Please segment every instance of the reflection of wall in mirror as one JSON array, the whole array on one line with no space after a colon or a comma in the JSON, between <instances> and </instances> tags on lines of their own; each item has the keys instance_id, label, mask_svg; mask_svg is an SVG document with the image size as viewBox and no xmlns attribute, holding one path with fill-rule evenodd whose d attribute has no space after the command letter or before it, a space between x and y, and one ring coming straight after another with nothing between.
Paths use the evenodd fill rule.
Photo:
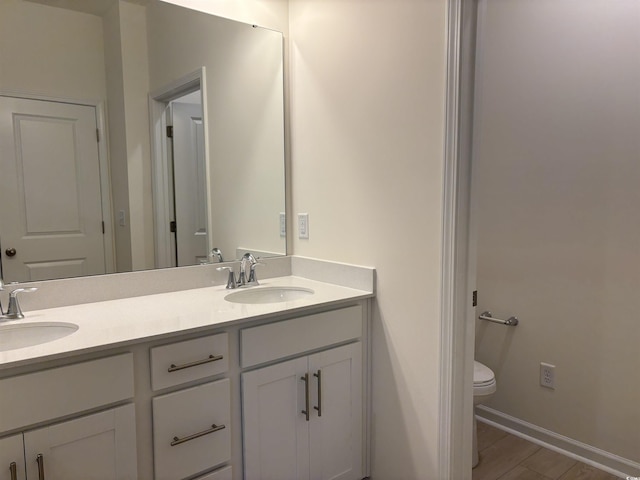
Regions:
<instances>
[{"instance_id":1,"label":"reflection of wall in mirror","mask_svg":"<svg viewBox=\"0 0 640 480\"><path fill-rule=\"evenodd\" d=\"M149 68L152 91L161 89L179 77L205 66L206 72L206 107L209 165L211 232L210 245L221 248L227 258L239 247L256 248L263 251L284 253L285 243L279 232L279 213L284 210L283 138L284 134L282 74L282 33L276 32L222 19L164 3L155 3L146 8L149 43Z\"/></svg>"},{"instance_id":2,"label":"reflection of wall in mirror","mask_svg":"<svg viewBox=\"0 0 640 480\"><path fill-rule=\"evenodd\" d=\"M242 2L223 0L163 0L163 1L188 8L249 24L254 24L281 32L288 36L289 20L289 0L243 0Z\"/></svg>"},{"instance_id":3,"label":"reflection of wall in mirror","mask_svg":"<svg viewBox=\"0 0 640 480\"><path fill-rule=\"evenodd\" d=\"M100 16L18 0L3 0L0 7L0 91L74 100L105 101L106 109L115 248L117 271L139 270L154 267L153 215L148 116L148 92L204 66L208 66L209 139L214 164L211 173L213 207L211 223L216 225L210 243L230 253L241 247L285 254L285 240L279 236L278 212L284 211L282 51L282 34L190 11L168 4L154 5L148 9L125 1L116 1L111 8ZM153 41L166 41L166 31L176 30L175 45L167 50L152 45L147 58L147 30ZM240 105L245 113L221 115L225 105ZM253 48L240 37L248 31L252 40L262 37L259 48ZM211 33L211 25L224 30L233 40ZM251 129L251 133L239 134L231 128L238 125ZM222 93L221 86L236 86L235 95ZM260 123L268 111L279 120ZM241 51L252 58L242 60L232 58ZM220 163L221 158L234 160L229 168ZM120 225L118 220L120 211L124 212L125 225ZM269 78L267 82L259 85L255 80L261 77ZM225 140L234 138L238 140L232 148ZM162 74L157 81L150 81L150 75ZM272 133L279 139L275 143L267 138ZM266 59L275 59L273 66L266 66ZM254 134L258 143L246 141ZM226 62L224 68L216 64L218 60ZM241 206L246 207L246 213L238 213ZM273 157L274 168L267 163ZM265 235L255 236L265 228ZM249 89L241 93L240 87Z\"/></svg>"}]
</instances>

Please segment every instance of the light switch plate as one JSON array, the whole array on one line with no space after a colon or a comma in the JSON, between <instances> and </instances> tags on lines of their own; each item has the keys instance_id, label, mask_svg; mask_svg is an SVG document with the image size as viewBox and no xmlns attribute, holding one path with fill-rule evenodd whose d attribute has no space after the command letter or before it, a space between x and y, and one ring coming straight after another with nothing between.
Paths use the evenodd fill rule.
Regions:
<instances>
[{"instance_id":1,"label":"light switch plate","mask_svg":"<svg viewBox=\"0 0 640 480\"><path fill-rule=\"evenodd\" d=\"M298 213L298 235L300 239L309 239L309 217L308 213Z\"/></svg>"}]
</instances>

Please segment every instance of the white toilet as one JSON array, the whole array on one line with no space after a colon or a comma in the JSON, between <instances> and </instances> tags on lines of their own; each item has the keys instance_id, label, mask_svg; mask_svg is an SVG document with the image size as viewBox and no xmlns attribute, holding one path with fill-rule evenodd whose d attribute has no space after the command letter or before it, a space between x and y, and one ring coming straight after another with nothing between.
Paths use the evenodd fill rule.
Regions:
<instances>
[{"instance_id":1,"label":"white toilet","mask_svg":"<svg viewBox=\"0 0 640 480\"><path fill-rule=\"evenodd\" d=\"M474 376L473 399L474 412L473 413L473 450L472 465L473 467L477 466L479 459L477 444L477 424L475 416L475 406L485 402L496 392L496 384L494 372L482 363L474 361Z\"/></svg>"}]
</instances>

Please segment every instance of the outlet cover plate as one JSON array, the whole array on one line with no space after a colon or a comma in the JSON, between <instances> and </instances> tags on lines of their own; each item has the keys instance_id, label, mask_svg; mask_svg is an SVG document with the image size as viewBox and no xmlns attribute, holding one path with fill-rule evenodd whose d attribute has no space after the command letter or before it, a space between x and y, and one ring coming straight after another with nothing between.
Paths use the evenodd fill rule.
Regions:
<instances>
[{"instance_id":1,"label":"outlet cover plate","mask_svg":"<svg viewBox=\"0 0 640 480\"><path fill-rule=\"evenodd\" d=\"M540 385L547 388L555 389L555 365L550 364L542 362L540 364Z\"/></svg>"}]
</instances>

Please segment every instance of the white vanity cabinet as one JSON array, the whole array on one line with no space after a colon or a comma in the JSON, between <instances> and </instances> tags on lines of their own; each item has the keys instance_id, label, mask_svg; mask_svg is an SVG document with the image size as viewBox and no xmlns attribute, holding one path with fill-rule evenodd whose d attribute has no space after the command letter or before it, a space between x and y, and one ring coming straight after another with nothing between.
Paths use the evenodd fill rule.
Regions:
<instances>
[{"instance_id":1,"label":"white vanity cabinet","mask_svg":"<svg viewBox=\"0 0 640 480\"><path fill-rule=\"evenodd\" d=\"M106 480L137 480L136 459L136 443L134 406L129 404L102 412L14 435L0 440L0 480L44 479L49 480L95 479Z\"/></svg>"},{"instance_id":2,"label":"white vanity cabinet","mask_svg":"<svg viewBox=\"0 0 640 480\"><path fill-rule=\"evenodd\" d=\"M137 480L135 420L134 406L129 404L102 412L37 429L24 433L24 447L26 463L27 478L32 479L42 478L49 480L91 479L108 480Z\"/></svg>"},{"instance_id":3,"label":"white vanity cabinet","mask_svg":"<svg viewBox=\"0 0 640 480\"><path fill-rule=\"evenodd\" d=\"M130 353L107 357L0 379L0 433L20 431L0 439L0 479L32 479L61 480L93 478L103 480L135 480L137 476L135 409L134 404L126 404L88 415L84 412L107 407L133 398L133 363ZM63 421L58 419L71 416L79 417ZM15 474L9 467L15 462Z\"/></svg>"},{"instance_id":4,"label":"white vanity cabinet","mask_svg":"<svg viewBox=\"0 0 640 480\"><path fill-rule=\"evenodd\" d=\"M186 388L152 398L153 422L153 437L154 479L159 480L172 480L186 478L228 462L231 458L231 392L230 379L224 379ZM150 348L151 384L153 390L181 385L188 382L205 380L213 376L227 373L229 361L228 333L221 333ZM224 478L232 473L229 468L208 474L202 478Z\"/></svg>"},{"instance_id":5,"label":"white vanity cabinet","mask_svg":"<svg viewBox=\"0 0 640 480\"><path fill-rule=\"evenodd\" d=\"M251 480L286 478L324 480L360 480L363 476L363 388L362 343L358 341L242 373L244 479ZM242 349L255 338L262 337L264 344L265 359L272 360L289 347L278 339L274 343L278 347L269 352L270 332L278 332L291 344L299 345L309 342L311 349L326 347L323 338L330 336L339 342L357 339L362 335L362 314L359 306L319 314L333 318L337 322L317 323L318 316L310 316L272 324L242 332ZM280 327L292 326L292 331L302 336L301 342Z\"/></svg>"},{"instance_id":6,"label":"white vanity cabinet","mask_svg":"<svg viewBox=\"0 0 640 480\"><path fill-rule=\"evenodd\" d=\"M0 480L26 480L25 471L24 450L22 433L8 437L0 439Z\"/></svg>"}]
</instances>

